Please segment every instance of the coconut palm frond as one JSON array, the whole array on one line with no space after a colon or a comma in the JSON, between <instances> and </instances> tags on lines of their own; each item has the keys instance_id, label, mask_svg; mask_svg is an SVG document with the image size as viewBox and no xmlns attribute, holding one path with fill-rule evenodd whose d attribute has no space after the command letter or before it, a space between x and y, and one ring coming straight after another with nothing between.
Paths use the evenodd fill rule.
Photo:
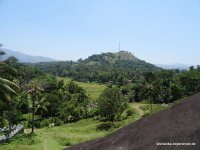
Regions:
<instances>
[{"instance_id":1,"label":"coconut palm frond","mask_svg":"<svg viewBox=\"0 0 200 150\"><path fill-rule=\"evenodd\" d=\"M10 81L6 79L0 77L0 86L3 85L7 85L13 89L17 91L20 90L20 87L13 82Z\"/></svg>"},{"instance_id":2,"label":"coconut palm frond","mask_svg":"<svg viewBox=\"0 0 200 150\"><path fill-rule=\"evenodd\" d=\"M7 102L11 100L11 96L8 94L4 92L5 93L0 92L0 100L3 102Z\"/></svg>"}]
</instances>

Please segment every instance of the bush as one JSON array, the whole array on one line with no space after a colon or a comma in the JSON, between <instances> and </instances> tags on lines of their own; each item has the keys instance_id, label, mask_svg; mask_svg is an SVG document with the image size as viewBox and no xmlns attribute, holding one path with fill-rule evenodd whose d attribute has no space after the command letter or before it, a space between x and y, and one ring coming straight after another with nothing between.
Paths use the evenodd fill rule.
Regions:
<instances>
[{"instance_id":1,"label":"bush","mask_svg":"<svg viewBox=\"0 0 200 150\"><path fill-rule=\"evenodd\" d=\"M134 114L134 110L130 109L129 108L126 112L126 116L130 116Z\"/></svg>"},{"instance_id":2,"label":"bush","mask_svg":"<svg viewBox=\"0 0 200 150\"><path fill-rule=\"evenodd\" d=\"M55 126L59 126L63 125L63 121L57 117L51 118L51 121L49 122L54 123Z\"/></svg>"},{"instance_id":3,"label":"bush","mask_svg":"<svg viewBox=\"0 0 200 150\"><path fill-rule=\"evenodd\" d=\"M59 126L63 125L63 121L57 117L49 119L38 120L35 120L34 124L36 128L40 128L47 127L51 124L54 123L55 126ZM30 120L29 125L31 125L31 121Z\"/></svg>"},{"instance_id":4,"label":"bush","mask_svg":"<svg viewBox=\"0 0 200 150\"><path fill-rule=\"evenodd\" d=\"M120 117L123 112L127 107L127 101L123 96L119 89L119 88L114 87L116 88L106 88L102 93L97 101L97 105L99 110L99 112L102 118L104 118L109 121L113 122Z\"/></svg>"},{"instance_id":5,"label":"bush","mask_svg":"<svg viewBox=\"0 0 200 150\"><path fill-rule=\"evenodd\" d=\"M113 124L110 122L106 122L104 123L103 123L97 126L97 130L101 130L99 131L106 130L107 131L113 127Z\"/></svg>"},{"instance_id":6,"label":"bush","mask_svg":"<svg viewBox=\"0 0 200 150\"><path fill-rule=\"evenodd\" d=\"M87 118L96 117L94 116L99 116L99 109L95 107L94 107L88 112L87 117Z\"/></svg>"},{"instance_id":7,"label":"bush","mask_svg":"<svg viewBox=\"0 0 200 150\"><path fill-rule=\"evenodd\" d=\"M40 128L44 127L48 127L50 123L50 120L49 119L45 119L41 121L40 124Z\"/></svg>"},{"instance_id":8,"label":"bush","mask_svg":"<svg viewBox=\"0 0 200 150\"><path fill-rule=\"evenodd\" d=\"M22 144L30 145L35 144L40 142L37 138L35 134L32 134L30 137L30 134L26 134L24 133L22 134L18 134L12 138L10 142L12 142Z\"/></svg>"},{"instance_id":9,"label":"bush","mask_svg":"<svg viewBox=\"0 0 200 150\"><path fill-rule=\"evenodd\" d=\"M44 119L42 120L35 120L34 124L36 128L40 128L49 126L50 122L50 120L48 119ZM30 121L30 123L31 123L31 122Z\"/></svg>"},{"instance_id":10,"label":"bush","mask_svg":"<svg viewBox=\"0 0 200 150\"><path fill-rule=\"evenodd\" d=\"M24 122L24 127L27 128L29 127L29 125L28 121L24 121L23 124Z\"/></svg>"}]
</instances>

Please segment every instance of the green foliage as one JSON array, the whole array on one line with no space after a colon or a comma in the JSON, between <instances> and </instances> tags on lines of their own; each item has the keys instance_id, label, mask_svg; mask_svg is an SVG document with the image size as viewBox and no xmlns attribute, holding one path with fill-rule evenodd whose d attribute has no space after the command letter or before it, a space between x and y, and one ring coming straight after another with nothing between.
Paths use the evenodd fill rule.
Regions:
<instances>
[{"instance_id":1,"label":"green foliage","mask_svg":"<svg viewBox=\"0 0 200 150\"><path fill-rule=\"evenodd\" d=\"M11 59L11 57L6 60L2 61L0 61L0 108L1 106L0 113L0 126L2 126L15 123L19 121L19 115L21 114L16 115L18 111L14 108L12 104L14 98L20 90L20 88L14 81L14 79L16 79L17 72L16 71L12 66L13 65L10 65L16 61L16 59L12 57ZM5 54L4 52L0 50L0 57ZM8 121L8 124L5 123ZM0 46L1 48L1 44Z\"/></svg>"},{"instance_id":2,"label":"green foliage","mask_svg":"<svg viewBox=\"0 0 200 150\"><path fill-rule=\"evenodd\" d=\"M5 119L7 119L8 120L10 125L15 125L21 122L22 121L21 116L22 115L20 111L15 108L14 106L10 106L10 108L3 113L5 113L5 117L4 115Z\"/></svg>"},{"instance_id":3,"label":"green foliage","mask_svg":"<svg viewBox=\"0 0 200 150\"><path fill-rule=\"evenodd\" d=\"M96 99L98 99L100 95L106 87L106 85L105 84L101 84L92 82L93 83L89 82L91 83L87 82L82 82L74 81L73 79L73 82L77 84L81 87L86 90L87 94L88 94L92 101L96 101ZM62 77L57 77L58 80L61 81L63 80L64 84L67 84L72 81L72 78Z\"/></svg>"},{"instance_id":4,"label":"green foliage","mask_svg":"<svg viewBox=\"0 0 200 150\"><path fill-rule=\"evenodd\" d=\"M48 112L47 106L51 103L47 102L47 101L45 97L42 98L40 98L36 101L35 106L35 113L41 116L45 116L43 115Z\"/></svg>"},{"instance_id":5,"label":"green foliage","mask_svg":"<svg viewBox=\"0 0 200 150\"><path fill-rule=\"evenodd\" d=\"M184 91L183 87L179 84L177 83L172 83L170 88L172 97L170 102L173 102L182 98L184 95L183 93Z\"/></svg>"},{"instance_id":6,"label":"green foliage","mask_svg":"<svg viewBox=\"0 0 200 150\"><path fill-rule=\"evenodd\" d=\"M98 100L97 103L99 110L100 115L107 120L112 122L116 120L116 119L120 117L123 112L127 107L127 102L125 98L123 96L118 88L114 87L115 88L106 88L101 95Z\"/></svg>"},{"instance_id":7,"label":"green foliage","mask_svg":"<svg viewBox=\"0 0 200 150\"><path fill-rule=\"evenodd\" d=\"M49 120L51 121L49 122L54 123L55 126L59 126L63 125L63 121L57 117L54 117Z\"/></svg>"},{"instance_id":8,"label":"green foliage","mask_svg":"<svg viewBox=\"0 0 200 150\"><path fill-rule=\"evenodd\" d=\"M109 135L120 128L129 124L141 118L141 116L138 109L136 109L134 114L126 119L127 120L122 120L115 122L115 127L117 123L119 125L121 125L116 128L111 127L108 131L106 130L97 130L97 126L103 123L99 120L95 120L92 118L87 119L83 119L73 123L69 123L65 125L57 127L56 126L52 128L44 128L38 129L34 132L38 135L34 137L35 143L30 145L27 145L28 142L20 142L13 140L10 144L4 145L0 145L0 149L6 150L17 149L24 149L39 150L44 148L44 147L49 150L64 149L68 146L63 146L66 145L72 145L99 138ZM144 106L148 104L136 103L131 103L129 109L135 109L135 107L140 106ZM29 140L25 138L24 140Z\"/></svg>"},{"instance_id":9,"label":"green foliage","mask_svg":"<svg viewBox=\"0 0 200 150\"><path fill-rule=\"evenodd\" d=\"M41 121L37 121L39 122L39 126L37 127L36 125L36 128L48 127L50 123L50 120L48 119L44 119Z\"/></svg>"},{"instance_id":10,"label":"green foliage","mask_svg":"<svg viewBox=\"0 0 200 150\"><path fill-rule=\"evenodd\" d=\"M31 134L35 133L34 132L35 123L35 119L34 116L35 118L36 108L36 100L39 100L40 98L41 93L43 90L41 86L41 84L40 80L36 79L34 80L33 80L28 84L27 88L29 95L30 93L32 103L30 104L32 104L31 108L32 112L32 119L31 121L32 125L32 129Z\"/></svg>"},{"instance_id":11,"label":"green foliage","mask_svg":"<svg viewBox=\"0 0 200 150\"><path fill-rule=\"evenodd\" d=\"M17 74L19 85L21 85L22 88L25 89L25 85L31 81L32 79L37 78L41 78L45 76L45 72L40 70L41 69L38 69L30 64L19 63L17 62L13 64L12 63L13 69L14 67L16 71L17 69Z\"/></svg>"},{"instance_id":12,"label":"green foliage","mask_svg":"<svg viewBox=\"0 0 200 150\"><path fill-rule=\"evenodd\" d=\"M43 119L39 119L34 122L35 127L37 128L50 127L50 125L51 123L52 127L55 126L59 126L63 125L63 121L57 117L52 117L54 118L48 118L50 119L45 118Z\"/></svg>"},{"instance_id":13,"label":"green foliage","mask_svg":"<svg viewBox=\"0 0 200 150\"><path fill-rule=\"evenodd\" d=\"M50 103L46 106L46 107L48 111L49 112L45 113L46 118L47 117L56 116L57 113L58 115L59 108L62 104L61 99L59 94L57 93L53 94L55 93L44 93L44 98L45 96L46 102Z\"/></svg>"},{"instance_id":14,"label":"green foliage","mask_svg":"<svg viewBox=\"0 0 200 150\"><path fill-rule=\"evenodd\" d=\"M12 143L10 144L14 143L21 144L31 145L36 144L39 142L36 138L36 136L34 133L31 137L30 134L24 134L26 133L22 134L19 134L17 135L13 138L12 138L10 142Z\"/></svg>"},{"instance_id":15,"label":"green foliage","mask_svg":"<svg viewBox=\"0 0 200 150\"><path fill-rule=\"evenodd\" d=\"M62 88L61 92L62 106L60 106L58 113L60 118L63 120L64 120L65 123L79 120L82 118L86 118L88 113L88 110L89 98L86 93L86 91L75 83L71 81L67 85Z\"/></svg>"},{"instance_id":16,"label":"green foliage","mask_svg":"<svg viewBox=\"0 0 200 150\"><path fill-rule=\"evenodd\" d=\"M21 113L25 114L28 113L29 113L30 109L30 105L31 101L29 96L27 92L23 91L20 93L18 93L18 95L16 99L17 103L18 101L17 108L17 109L21 111Z\"/></svg>"},{"instance_id":17,"label":"green foliage","mask_svg":"<svg viewBox=\"0 0 200 150\"><path fill-rule=\"evenodd\" d=\"M134 78L136 74L140 76L143 72L150 71L160 70L161 69L157 67L144 61L140 60L130 53L125 51L121 51L117 53L104 53L97 55L93 55L84 60L80 60L77 62L68 61L44 63L39 63L34 65L40 68L40 69L58 76L66 77L67 76L79 81L85 82L89 81L90 82L94 82L107 83L111 81L112 83L120 85L124 85L126 84Z\"/></svg>"},{"instance_id":18,"label":"green foliage","mask_svg":"<svg viewBox=\"0 0 200 150\"><path fill-rule=\"evenodd\" d=\"M112 131L112 123L102 123L97 119L82 120L89 117L98 118L121 124L121 122L128 122L149 114L151 107L153 113L162 110L165 106L160 103L170 103L175 102L183 97L191 95L200 91L200 66L194 67L190 67L190 70L181 71L173 70L163 70L138 59L131 54L126 52L120 52L118 53L107 53L99 55L94 55L84 60L80 60L77 62L67 61L69 62L61 62L43 63L32 65L16 63L13 57L4 62L0 62L0 122L1 127L19 123L22 119L29 120L27 114L31 112L35 114L29 118L34 120L29 122L29 125L33 123L36 127L41 128L53 123L58 126L69 123L61 127L38 129L37 132L41 132L40 136L46 139L55 135L55 131L59 140L64 147L59 147L60 150L66 146L95 138L110 133L106 130ZM137 112L139 109L135 112L130 108L124 112L127 106L127 101L132 102L139 102L143 100L149 100L151 106L145 105L142 111ZM36 80L40 82L29 88L28 83L32 83ZM23 91L16 96L18 89L17 82ZM22 142L22 145L29 142L36 145L35 141L30 139L29 141ZM73 79L64 76L68 76L79 81L70 81ZM109 87L105 89L106 85L98 83L106 83ZM47 132L46 137L42 135L43 132ZM51 138L48 144L55 140ZM59 75L63 77L56 77L53 75ZM12 102L2 100L13 100ZM46 73L46 72L54 74L52 75ZM36 90L36 86L40 87ZM57 134L57 130L61 132ZM65 133L72 133L66 135ZM22 141L20 139L15 141Z\"/></svg>"},{"instance_id":19,"label":"green foliage","mask_svg":"<svg viewBox=\"0 0 200 150\"><path fill-rule=\"evenodd\" d=\"M182 86L184 90L184 94L187 95L191 95L200 91L200 72L198 68L196 69L191 69L188 71L183 72L180 76L179 79Z\"/></svg>"}]
</instances>

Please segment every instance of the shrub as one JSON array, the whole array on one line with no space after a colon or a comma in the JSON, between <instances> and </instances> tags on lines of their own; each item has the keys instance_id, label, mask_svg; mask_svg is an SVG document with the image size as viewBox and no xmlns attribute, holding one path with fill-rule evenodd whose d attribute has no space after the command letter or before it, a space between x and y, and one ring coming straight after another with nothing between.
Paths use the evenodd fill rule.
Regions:
<instances>
[{"instance_id":1,"label":"shrub","mask_svg":"<svg viewBox=\"0 0 200 150\"><path fill-rule=\"evenodd\" d=\"M113 122L120 117L123 112L127 107L127 101L123 96L118 88L106 88L100 96L98 100L97 101L97 105L99 109L99 112L102 118L104 118L109 121Z\"/></svg>"},{"instance_id":2,"label":"shrub","mask_svg":"<svg viewBox=\"0 0 200 150\"><path fill-rule=\"evenodd\" d=\"M35 134L32 134L30 137L30 134L26 134L24 133L22 134L18 134L12 138L10 142L15 142L16 143L30 145L35 144L40 142L37 138Z\"/></svg>"},{"instance_id":3,"label":"shrub","mask_svg":"<svg viewBox=\"0 0 200 150\"><path fill-rule=\"evenodd\" d=\"M28 121L24 121L24 127L27 128L29 127L29 125Z\"/></svg>"},{"instance_id":4,"label":"shrub","mask_svg":"<svg viewBox=\"0 0 200 150\"><path fill-rule=\"evenodd\" d=\"M95 107L94 107L88 112L87 117L88 118L94 117L99 115L99 109Z\"/></svg>"},{"instance_id":5,"label":"shrub","mask_svg":"<svg viewBox=\"0 0 200 150\"><path fill-rule=\"evenodd\" d=\"M55 126L59 126L63 125L63 121L57 117L51 118L51 121L50 122L55 124Z\"/></svg>"},{"instance_id":6,"label":"shrub","mask_svg":"<svg viewBox=\"0 0 200 150\"><path fill-rule=\"evenodd\" d=\"M105 122L97 126L97 130L101 130L99 131L106 130L107 131L113 127L113 124L110 122Z\"/></svg>"},{"instance_id":7,"label":"shrub","mask_svg":"<svg viewBox=\"0 0 200 150\"><path fill-rule=\"evenodd\" d=\"M44 119L42 120L35 120L34 124L36 128L39 128L46 127L50 124L50 120L48 119ZM30 121L30 123L31 123L31 122Z\"/></svg>"},{"instance_id":8,"label":"shrub","mask_svg":"<svg viewBox=\"0 0 200 150\"><path fill-rule=\"evenodd\" d=\"M50 120L49 119L45 119L41 121L40 124L40 128L49 126L50 122Z\"/></svg>"}]
</instances>

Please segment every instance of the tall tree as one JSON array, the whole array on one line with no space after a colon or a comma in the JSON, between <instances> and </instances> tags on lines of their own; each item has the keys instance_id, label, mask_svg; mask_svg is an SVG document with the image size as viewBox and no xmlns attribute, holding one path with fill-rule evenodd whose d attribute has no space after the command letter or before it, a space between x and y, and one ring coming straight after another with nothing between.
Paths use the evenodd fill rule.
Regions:
<instances>
[{"instance_id":1,"label":"tall tree","mask_svg":"<svg viewBox=\"0 0 200 150\"><path fill-rule=\"evenodd\" d=\"M43 90L40 82L38 81L40 80L32 80L29 84L27 88L28 89L28 93L31 95L32 105L32 120L31 124L32 122L32 127L31 134L35 133L34 132L34 125L35 119L34 121L35 117L35 111L36 105L35 105L36 103L35 102L37 98Z\"/></svg>"},{"instance_id":2,"label":"tall tree","mask_svg":"<svg viewBox=\"0 0 200 150\"><path fill-rule=\"evenodd\" d=\"M155 84L146 82L144 88L144 94L148 101L150 106L150 111L152 115L153 111L152 104L153 104L156 97L158 93L158 89Z\"/></svg>"},{"instance_id":3,"label":"tall tree","mask_svg":"<svg viewBox=\"0 0 200 150\"><path fill-rule=\"evenodd\" d=\"M16 95L20 88L13 82L13 80L16 76L16 71L15 69L11 67L10 63L16 61L16 58L15 61L13 56L12 58L14 59L8 58L10 59L4 60L5 61L0 60L0 101L2 101L5 105L8 108L6 109L11 109L12 107L12 99L14 95ZM9 111L8 116L9 126L9 130L8 134L10 134L11 130L12 118L12 116L11 112L13 111ZM0 50L0 56L4 55L5 53L4 51ZM2 46L0 43L0 47Z\"/></svg>"},{"instance_id":4,"label":"tall tree","mask_svg":"<svg viewBox=\"0 0 200 150\"><path fill-rule=\"evenodd\" d=\"M150 111L152 115L153 112L152 104L153 104L156 98L157 99L159 96L159 84L156 80L156 76L155 73L149 72L145 74L144 73L145 81L143 89L143 93L144 97L146 97L148 101L150 106Z\"/></svg>"},{"instance_id":5,"label":"tall tree","mask_svg":"<svg viewBox=\"0 0 200 150\"><path fill-rule=\"evenodd\" d=\"M8 79L8 77L12 76L12 79L16 74L16 70L9 65L9 64L4 61L0 61L0 93L1 97L0 95L0 100L5 102L11 100L11 96L14 95L16 95L16 91L18 91L20 89L15 83ZM4 55L6 53L1 50L0 51L0 56ZM0 47L2 46L0 43Z\"/></svg>"}]
</instances>

